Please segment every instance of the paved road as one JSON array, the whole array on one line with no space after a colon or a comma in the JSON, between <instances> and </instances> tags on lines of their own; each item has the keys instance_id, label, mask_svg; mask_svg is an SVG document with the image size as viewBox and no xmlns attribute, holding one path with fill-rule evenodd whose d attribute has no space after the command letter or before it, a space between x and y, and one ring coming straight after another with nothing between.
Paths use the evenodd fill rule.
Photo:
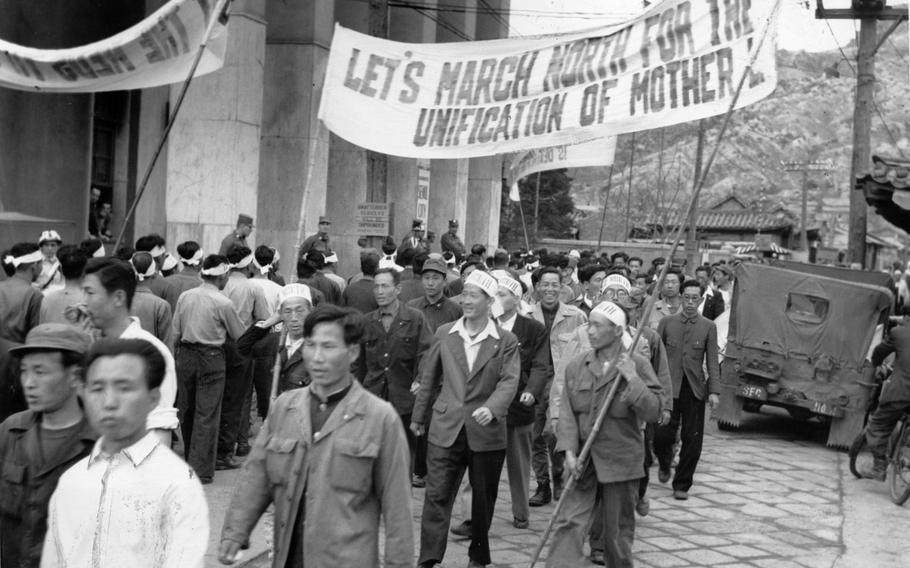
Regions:
<instances>
[{"instance_id":1,"label":"paved road","mask_svg":"<svg viewBox=\"0 0 910 568\"><path fill-rule=\"evenodd\" d=\"M889 501L885 484L854 480L848 469L846 455L824 447L825 429L815 422L796 422L784 414L748 415L740 432L719 432L713 422L708 424L702 460L688 502L675 501L668 486L656 484L656 469L652 475L651 514L638 519L634 551L637 568L699 567L752 568L904 568L910 564L910 507L898 508ZM544 529L554 505L533 509L530 530L512 528L507 483L501 482L499 503L490 535L495 567L526 567L539 535ZM229 472L206 491L212 496L213 532L220 530L224 507L218 505L234 475ZM445 568L467 564L467 541L450 539ZM260 533L254 537L248 567L267 566L264 535ZM415 490L413 509L416 527L419 522L423 491ZM217 566L213 559L206 566Z\"/></svg>"}]
</instances>

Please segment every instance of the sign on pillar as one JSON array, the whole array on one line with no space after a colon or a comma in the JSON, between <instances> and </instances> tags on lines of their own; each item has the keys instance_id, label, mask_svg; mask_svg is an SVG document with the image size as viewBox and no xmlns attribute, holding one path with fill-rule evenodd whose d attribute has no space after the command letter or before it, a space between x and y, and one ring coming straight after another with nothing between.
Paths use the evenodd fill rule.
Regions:
<instances>
[{"instance_id":1,"label":"sign on pillar","mask_svg":"<svg viewBox=\"0 0 910 568\"><path fill-rule=\"evenodd\" d=\"M422 220L426 224L428 221L430 184L430 160L426 159L417 159L417 166L418 173L416 199L416 213L415 218Z\"/></svg>"}]
</instances>

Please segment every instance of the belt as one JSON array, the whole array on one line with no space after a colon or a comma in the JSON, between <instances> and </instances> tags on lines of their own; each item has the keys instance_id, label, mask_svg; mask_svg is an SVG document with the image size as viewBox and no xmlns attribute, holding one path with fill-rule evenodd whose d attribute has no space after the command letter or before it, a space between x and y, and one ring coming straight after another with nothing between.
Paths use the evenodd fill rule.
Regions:
<instances>
[{"instance_id":1,"label":"belt","mask_svg":"<svg viewBox=\"0 0 910 568\"><path fill-rule=\"evenodd\" d=\"M222 349L222 345L208 344L180 341L177 346L193 349Z\"/></svg>"}]
</instances>

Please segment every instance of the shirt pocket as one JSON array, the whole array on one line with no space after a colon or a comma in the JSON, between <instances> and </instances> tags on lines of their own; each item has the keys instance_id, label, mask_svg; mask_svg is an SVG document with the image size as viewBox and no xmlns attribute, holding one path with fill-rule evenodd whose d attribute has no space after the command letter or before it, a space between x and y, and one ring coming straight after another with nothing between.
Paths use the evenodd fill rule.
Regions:
<instances>
[{"instance_id":1,"label":"shirt pocket","mask_svg":"<svg viewBox=\"0 0 910 568\"><path fill-rule=\"evenodd\" d=\"M572 386L569 395L570 400L572 407L576 414L586 414L590 413L593 400L593 382L582 379Z\"/></svg>"},{"instance_id":2,"label":"shirt pocket","mask_svg":"<svg viewBox=\"0 0 910 568\"><path fill-rule=\"evenodd\" d=\"M374 463L379 453L379 446L376 442L344 439L339 439L334 442L331 470L331 487L352 492L370 492L372 488L372 475Z\"/></svg>"},{"instance_id":3,"label":"shirt pocket","mask_svg":"<svg viewBox=\"0 0 910 568\"><path fill-rule=\"evenodd\" d=\"M443 414L447 411L447 403L444 402L437 399L434 403L432 408L433 408L434 413Z\"/></svg>"},{"instance_id":4,"label":"shirt pocket","mask_svg":"<svg viewBox=\"0 0 910 568\"><path fill-rule=\"evenodd\" d=\"M25 498L26 490L27 467L14 463L4 463L0 472L0 511L6 516L16 518L21 518L22 506Z\"/></svg>"},{"instance_id":5,"label":"shirt pocket","mask_svg":"<svg viewBox=\"0 0 910 568\"><path fill-rule=\"evenodd\" d=\"M287 485L289 480L290 473L292 469L295 455L295 450L298 444L298 440L290 438L285 438L274 436L269 439L266 445L266 471L271 484L276 485Z\"/></svg>"}]
</instances>

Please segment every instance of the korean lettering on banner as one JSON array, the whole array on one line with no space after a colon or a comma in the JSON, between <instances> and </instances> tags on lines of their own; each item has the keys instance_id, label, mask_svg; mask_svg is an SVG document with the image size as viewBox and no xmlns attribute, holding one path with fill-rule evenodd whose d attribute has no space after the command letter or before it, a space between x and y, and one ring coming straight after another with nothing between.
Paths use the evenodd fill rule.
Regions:
<instances>
[{"instance_id":1,"label":"korean lettering on banner","mask_svg":"<svg viewBox=\"0 0 910 568\"><path fill-rule=\"evenodd\" d=\"M374 203L366 202L357 204L355 214L355 234L359 236L384 236L389 234L389 205L386 203Z\"/></svg>"},{"instance_id":2,"label":"korean lettering on banner","mask_svg":"<svg viewBox=\"0 0 910 568\"><path fill-rule=\"evenodd\" d=\"M411 158L457 158L491 155L566 144L696 120L725 112L744 73L748 74L736 106L746 106L771 94L776 84L774 28L781 0L663 0L627 23L568 34L473 42L434 44L406 44L379 39L336 26L318 115L335 134L368 149ZM755 64L747 67L757 49Z\"/></svg>"},{"instance_id":3,"label":"korean lettering on banner","mask_svg":"<svg viewBox=\"0 0 910 568\"><path fill-rule=\"evenodd\" d=\"M107 39L74 48L49 50L29 48L0 40L0 87L40 92L79 93L139 89L179 82L186 79L211 19L219 17L215 11L216 0L171 0L139 23ZM208 44L195 74L199 76L219 69L223 63L227 31L219 24Z\"/></svg>"},{"instance_id":4,"label":"korean lettering on banner","mask_svg":"<svg viewBox=\"0 0 910 568\"><path fill-rule=\"evenodd\" d=\"M430 160L420 159L417 162L418 177L417 182L417 194L416 213L415 217L426 222L428 218L429 195L430 189Z\"/></svg>"}]
</instances>

